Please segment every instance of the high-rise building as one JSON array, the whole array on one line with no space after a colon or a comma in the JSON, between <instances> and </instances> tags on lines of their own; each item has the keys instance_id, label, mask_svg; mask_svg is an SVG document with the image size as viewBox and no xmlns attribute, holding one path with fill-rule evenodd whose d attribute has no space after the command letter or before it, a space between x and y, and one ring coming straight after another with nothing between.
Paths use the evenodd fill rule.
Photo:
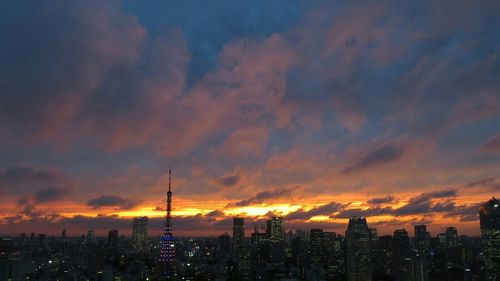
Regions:
<instances>
[{"instance_id":1,"label":"high-rise building","mask_svg":"<svg viewBox=\"0 0 500 281\"><path fill-rule=\"evenodd\" d=\"M95 234L94 230L88 230L86 238L86 243L89 244L94 243L95 241Z\"/></svg>"},{"instance_id":2,"label":"high-rise building","mask_svg":"<svg viewBox=\"0 0 500 281\"><path fill-rule=\"evenodd\" d=\"M494 197L483 204L479 210L483 255L485 266L485 278L489 281L496 280L494 281L500 280L500 201Z\"/></svg>"},{"instance_id":3,"label":"high-rise building","mask_svg":"<svg viewBox=\"0 0 500 281\"><path fill-rule=\"evenodd\" d=\"M362 217L353 217L349 219L348 227L346 231L346 265L348 280L351 281L372 281L371 274L370 246L371 242L370 235L370 231L367 224L366 218Z\"/></svg>"},{"instance_id":4,"label":"high-rise building","mask_svg":"<svg viewBox=\"0 0 500 281\"><path fill-rule=\"evenodd\" d=\"M148 236L148 228L149 218L146 216L142 217L137 217L133 219L132 236L132 243L135 250L139 252L144 252L147 250Z\"/></svg>"},{"instance_id":5,"label":"high-rise building","mask_svg":"<svg viewBox=\"0 0 500 281\"><path fill-rule=\"evenodd\" d=\"M220 253L225 257L228 257L230 253L230 237L228 233L226 232L218 237L218 245Z\"/></svg>"},{"instance_id":6,"label":"high-rise building","mask_svg":"<svg viewBox=\"0 0 500 281\"><path fill-rule=\"evenodd\" d=\"M429 281L430 247L430 235L427 230L426 225L415 225L414 228L415 237L414 238L414 246L415 250L414 257L414 271L415 281Z\"/></svg>"},{"instance_id":7,"label":"high-rise building","mask_svg":"<svg viewBox=\"0 0 500 281\"><path fill-rule=\"evenodd\" d=\"M161 239L161 247L160 252L159 261L163 266L163 275L169 278L175 275L175 268L174 264L175 260L175 246L174 241L175 239L172 232L172 219L171 215L172 205L171 177L172 173L170 168L169 170L169 177L167 197L166 204L166 215L164 229L164 233Z\"/></svg>"},{"instance_id":8,"label":"high-rise building","mask_svg":"<svg viewBox=\"0 0 500 281\"><path fill-rule=\"evenodd\" d=\"M61 233L61 240L64 240L62 241L66 240L66 229L63 229Z\"/></svg>"},{"instance_id":9,"label":"high-rise building","mask_svg":"<svg viewBox=\"0 0 500 281\"><path fill-rule=\"evenodd\" d=\"M240 217L234 217L233 220L233 251L236 256L238 256L242 251L244 247L245 241L245 227L244 218Z\"/></svg>"},{"instance_id":10,"label":"high-rise building","mask_svg":"<svg viewBox=\"0 0 500 281\"><path fill-rule=\"evenodd\" d=\"M456 228L452 226L448 226L450 227L445 228L445 233L444 231L445 237L445 247L448 248L452 248L458 246L459 242L458 232Z\"/></svg>"},{"instance_id":11,"label":"high-rise building","mask_svg":"<svg viewBox=\"0 0 500 281\"><path fill-rule=\"evenodd\" d=\"M415 225L414 227L415 243L415 249L418 255L422 256L426 256L429 254L430 246L430 235L428 231L427 230L426 225Z\"/></svg>"},{"instance_id":12,"label":"high-rise building","mask_svg":"<svg viewBox=\"0 0 500 281\"><path fill-rule=\"evenodd\" d=\"M325 244L324 241L324 233L322 229L312 229L308 232L310 233L310 238L309 243L311 265L320 266L324 263Z\"/></svg>"},{"instance_id":13,"label":"high-rise building","mask_svg":"<svg viewBox=\"0 0 500 281\"><path fill-rule=\"evenodd\" d=\"M273 217L271 220L270 240L274 242L280 241L284 241L285 237L284 223L282 217Z\"/></svg>"},{"instance_id":14,"label":"high-rise building","mask_svg":"<svg viewBox=\"0 0 500 281\"><path fill-rule=\"evenodd\" d=\"M118 230L114 229L116 230L110 230L108 233L108 244L111 248L115 248L118 244L118 239L119 235Z\"/></svg>"},{"instance_id":15,"label":"high-rise building","mask_svg":"<svg viewBox=\"0 0 500 281\"><path fill-rule=\"evenodd\" d=\"M413 280L413 267L411 258L412 254L410 246L410 241L408 233L405 229L398 229L394 231L393 240L393 264L393 277L395 281L400 281Z\"/></svg>"}]
</instances>

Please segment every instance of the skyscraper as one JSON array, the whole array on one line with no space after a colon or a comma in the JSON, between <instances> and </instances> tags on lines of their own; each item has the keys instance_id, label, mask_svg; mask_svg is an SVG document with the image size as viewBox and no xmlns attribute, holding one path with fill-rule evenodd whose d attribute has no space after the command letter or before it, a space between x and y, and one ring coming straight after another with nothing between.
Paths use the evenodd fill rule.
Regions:
<instances>
[{"instance_id":1,"label":"skyscraper","mask_svg":"<svg viewBox=\"0 0 500 281\"><path fill-rule=\"evenodd\" d=\"M430 252L430 235L427 230L426 225L415 225L414 228L415 237L414 242L415 253L414 256L414 275L416 281L429 281L429 266L430 258L429 260Z\"/></svg>"},{"instance_id":2,"label":"skyscraper","mask_svg":"<svg viewBox=\"0 0 500 281\"><path fill-rule=\"evenodd\" d=\"M486 280L500 280L500 201L494 197L483 204L479 209L483 254L485 265Z\"/></svg>"},{"instance_id":3,"label":"skyscraper","mask_svg":"<svg viewBox=\"0 0 500 281\"><path fill-rule=\"evenodd\" d=\"M393 240L393 273L393 277L395 281L401 281L412 280L413 276L413 268L412 264L410 242L408 232L404 229L398 229L394 231Z\"/></svg>"},{"instance_id":4,"label":"skyscraper","mask_svg":"<svg viewBox=\"0 0 500 281\"><path fill-rule=\"evenodd\" d=\"M244 246L245 238L245 227L244 218L238 217L234 217L233 220L233 251L236 256L237 256L242 253L241 252Z\"/></svg>"},{"instance_id":5,"label":"skyscraper","mask_svg":"<svg viewBox=\"0 0 500 281\"><path fill-rule=\"evenodd\" d=\"M280 217L274 217L271 219L271 223L270 240L276 242L280 241L284 241L285 236L284 225L283 219Z\"/></svg>"},{"instance_id":6,"label":"skyscraper","mask_svg":"<svg viewBox=\"0 0 500 281\"><path fill-rule=\"evenodd\" d=\"M427 231L426 225L415 225L414 227L415 243L415 248L417 252L418 255L423 256L427 256L430 249L430 235Z\"/></svg>"},{"instance_id":7,"label":"skyscraper","mask_svg":"<svg viewBox=\"0 0 500 281\"><path fill-rule=\"evenodd\" d=\"M163 273L167 278L174 276L175 247L174 238L172 232L172 219L171 215L172 205L171 177L171 169L169 169L169 177L167 197L166 204L166 217L163 236L161 238L161 243L160 256L159 258L160 264L163 264Z\"/></svg>"},{"instance_id":8,"label":"skyscraper","mask_svg":"<svg viewBox=\"0 0 500 281\"><path fill-rule=\"evenodd\" d=\"M118 230L114 229L116 230L110 230L108 233L108 245L112 248L116 247L118 243Z\"/></svg>"},{"instance_id":9,"label":"skyscraper","mask_svg":"<svg viewBox=\"0 0 500 281\"><path fill-rule=\"evenodd\" d=\"M370 252L371 251L370 246L371 242L370 235L370 231L367 224L366 218L362 217L353 217L349 219L348 227L346 231L346 262L348 281L371 281Z\"/></svg>"},{"instance_id":10,"label":"skyscraper","mask_svg":"<svg viewBox=\"0 0 500 281\"><path fill-rule=\"evenodd\" d=\"M133 219L132 236L132 241L134 249L139 252L144 252L147 248L148 230L148 226L149 218L145 216L143 217L137 217Z\"/></svg>"},{"instance_id":11,"label":"skyscraper","mask_svg":"<svg viewBox=\"0 0 500 281\"><path fill-rule=\"evenodd\" d=\"M309 239L310 247L310 254L311 264L317 266L321 266L324 262L325 245L324 240L324 233L322 229L311 229L309 233L310 233L310 241Z\"/></svg>"}]
</instances>

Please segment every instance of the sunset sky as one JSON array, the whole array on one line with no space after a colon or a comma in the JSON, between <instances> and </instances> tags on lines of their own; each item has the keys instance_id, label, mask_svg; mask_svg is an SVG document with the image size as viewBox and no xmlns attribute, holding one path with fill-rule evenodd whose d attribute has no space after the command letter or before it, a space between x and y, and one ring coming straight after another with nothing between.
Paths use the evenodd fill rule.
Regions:
<instances>
[{"instance_id":1,"label":"sunset sky","mask_svg":"<svg viewBox=\"0 0 500 281\"><path fill-rule=\"evenodd\" d=\"M500 1L231 1L0 1L0 234L38 233L59 234L63 228L73 237L93 228L99 236L117 228L125 236L131 233L131 217L144 215L151 217L150 234L160 234L170 165L173 171L174 235L181 236L217 235L231 231L232 216L246 216L248 231L274 214L285 217L285 230L317 228L344 233L349 216L367 216L369 225L384 235L404 227L413 235L413 224L426 223L434 236L445 226L456 226L461 234L479 235L478 204L500 193Z\"/></svg>"}]
</instances>

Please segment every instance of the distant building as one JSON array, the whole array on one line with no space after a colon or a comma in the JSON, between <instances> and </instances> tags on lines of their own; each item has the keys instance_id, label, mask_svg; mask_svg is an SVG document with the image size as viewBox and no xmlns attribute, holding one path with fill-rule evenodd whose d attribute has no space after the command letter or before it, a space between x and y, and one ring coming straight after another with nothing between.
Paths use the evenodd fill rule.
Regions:
<instances>
[{"instance_id":1,"label":"distant building","mask_svg":"<svg viewBox=\"0 0 500 281\"><path fill-rule=\"evenodd\" d=\"M230 253L230 237L228 233L226 232L218 237L218 246L219 250L224 257L228 257Z\"/></svg>"},{"instance_id":2,"label":"distant building","mask_svg":"<svg viewBox=\"0 0 500 281\"><path fill-rule=\"evenodd\" d=\"M95 234L94 230L88 230L86 238L86 243L89 244L94 243L95 239Z\"/></svg>"},{"instance_id":3,"label":"distant building","mask_svg":"<svg viewBox=\"0 0 500 281\"><path fill-rule=\"evenodd\" d=\"M234 219L233 217L233 250L236 255L239 255L244 247L245 241L245 225L244 218L239 217L235 217Z\"/></svg>"},{"instance_id":4,"label":"distant building","mask_svg":"<svg viewBox=\"0 0 500 281\"><path fill-rule=\"evenodd\" d=\"M415 237L414 238L414 246L415 250L414 259L414 273L416 281L429 281L429 270L430 258L429 260L430 252L430 235L427 229L427 225L415 225L414 228Z\"/></svg>"},{"instance_id":5,"label":"distant building","mask_svg":"<svg viewBox=\"0 0 500 281\"><path fill-rule=\"evenodd\" d=\"M66 240L66 229L63 229L61 233L61 240L64 240L62 241Z\"/></svg>"},{"instance_id":6,"label":"distant building","mask_svg":"<svg viewBox=\"0 0 500 281\"><path fill-rule=\"evenodd\" d=\"M108 245L113 248L117 246L118 244L118 236L119 238L118 230L110 230L108 233Z\"/></svg>"},{"instance_id":7,"label":"distant building","mask_svg":"<svg viewBox=\"0 0 500 281\"><path fill-rule=\"evenodd\" d=\"M419 256L426 256L429 254L430 246L430 235L428 231L427 230L427 226L425 225L415 225L414 227L415 243L415 247L416 251Z\"/></svg>"},{"instance_id":8,"label":"distant building","mask_svg":"<svg viewBox=\"0 0 500 281\"><path fill-rule=\"evenodd\" d=\"M324 261L325 246L324 239L324 233L322 229L312 229L309 231L310 235L309 245L310 252L310 256L311 264L317 266L323 265Z\"/></svg>"},{"instance_id":9,"label":"distant building","mask_svg":"<svg viewBox=\"0 0 500 281\"><path fill-rule=\"evenodd\" d=\"M496 280L494 281L500 280L500 201L494 197L483 204L479 210L481 234L484 260L485 264L485 268L486 280L491 281Z\"/></svg>"},{"instance_id":10,"label":"distant building","mask_svg":"<svg viewBox=\"0 0 500 281\"><path fill-rule=\"evenodd\" d=\"M133 247L136 251L141 252L143 252L147 250L148 238L148 228L149 218L145 216L143 217L137 217L133 219L132 236L132 241Z\"/></svg>"},{"instance_id":11,"label":"distant building","mask_svg":"<svg viewBox=\"0 0 500 281\"><path fill-rule=\"evenodd\" d=\"M274 217L271 219L271 223L270 228L271 226L270 235L270 240L274 242L280 241L284 241L285 240L285 236L284 223L282 218L280 217Z\"/></svg>"},{"instance_id":12,"label":"distant building","mask_svg":"<svg viewBox=\"0 0 500 281\"><path fill-rule=\"evenodd\" d=\"M346 267L348 279L350 281L372 281L371 274L370 246L371 242L370 235L370 231L367 224L366 218L362 217L353 217L349 219L348 227L346 231Z\"/></svg>"},{"instance_id":13,"label":"distant building","mask_svg":"<svg viewBox=\"0 0 500 281\"><path fill-rule=\"evenodd\" d=\"M393 240L393 272L393 277L395 281L401 281L412 280L413 273L412 256L410 245L410 241L408 233L405 229L398 229L394 231Z\"/></svg>"},{"instance_id":14,"label":"distant building","mask_svg":"<svg viewBox=\"0 0 500 281\"><path fill-rule=\"evenodd\" d=\"M456 228L452 226L445 228L444 234L445 238L445 248L451 248L456 247L459 245L459 241L458 232Z\"/></svg>"}]
</instances>

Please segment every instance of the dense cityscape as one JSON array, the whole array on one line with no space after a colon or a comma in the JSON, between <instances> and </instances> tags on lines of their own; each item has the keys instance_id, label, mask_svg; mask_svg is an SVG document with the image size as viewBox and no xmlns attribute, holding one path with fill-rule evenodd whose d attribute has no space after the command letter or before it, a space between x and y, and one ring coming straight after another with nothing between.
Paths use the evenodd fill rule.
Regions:
<instances>
[{"instance_id":1,"label":"dense cityscape","mask_svg":"<svg viewBox=\"0 0 500 281\"><path fill-rule=\"evenodd\" d=\"M500 281L500 0L379 1L319 0L64 0L30 1L0 0L0 281Z\"/></svg>"},{"instance_id":2,"label":"dense cityscape","mask_svg":"<svg viewBox=\"0 0 500 281\"><path fill-rule=\"evenodd\" d=\"M376 228L370 228L366 217L350 217L345 235L320 229L304 229L286 230L283 217L271 217L261 229L256 225L249 238L246 234L245 218L234 216L232 235L225 233L216 238L174 238L172 231L172 194L169 180L164 234L161 238L148 236L148 217L137 217L132 220L132 239L119 235L118 230L110 230L107 238L96 237L92 229L80 237L66 237L66 230L62 230L60 237L49 237L42 233L21 233L19 237L5 238L0 239L0 280L92 280L101 281L124 280L303 280L311 281L330 280L364 281L377 280L413 281L443 280L483 281L500 281L500 201L494 197L482 205L479 210L481 237L470 237L460 234L456 227L450 226L433 238L429 233L426 225L414 225L413 237L406 229L395 229L393 235L378 236Z\"/></svg>"}]
</instances>

